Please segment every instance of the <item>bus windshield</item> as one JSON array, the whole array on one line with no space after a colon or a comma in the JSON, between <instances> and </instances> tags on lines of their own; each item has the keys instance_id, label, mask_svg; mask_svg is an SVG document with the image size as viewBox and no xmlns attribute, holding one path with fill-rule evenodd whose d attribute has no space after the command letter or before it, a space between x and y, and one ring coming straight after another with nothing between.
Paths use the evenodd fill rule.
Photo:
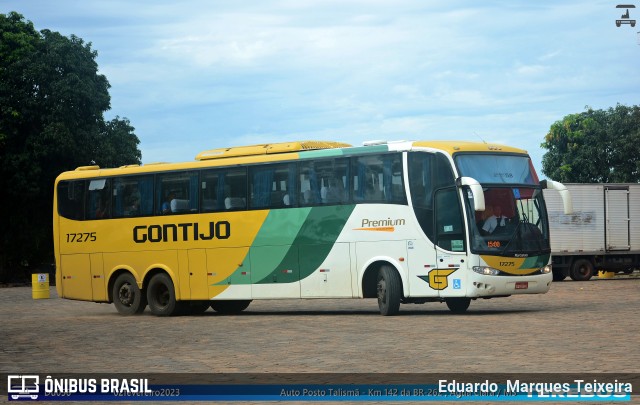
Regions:
<instances>
[{"instance_id":1,"label":"bus windshield","mask_svg":"<svg viewBox=\"0 0 640 405\"><path fill-rule=\"evenodd\" d=\"M537 254L550 251L547 218L540 188L536 187L539 182L529 156L523 155L465 154L460 154L454 159L462 176L472 177L482 184L486 208L484 212L474 212L471 193L467 194L466 203L469 220L471 250L476 253L510 256Z\"/></svg>"},{"instance_id":2,"label":"bus windshield","mask_svg":"<svg viewBox=\"0 0 640 405\"><path fill-rule=\"evenodd\" d=\"M548 225L541 190L536 188L512 187L485 187L484 191L486 210L482 212L473 212L473 196L467 192L466 207L468 213L471 244L471 250L475 253L508 256L524 256L550 251Z\"/></svg>"},{"instance_id":3,"label":"bus windshield","mask_svg":"<svg viewBox=\"0 0 640 405\"><path fill-rule=\"evenodd\" d=\"M485 154L458 154L455 159L456 164L461 175L472 177L482 184L518 184L537 185L539 182L531 161L529 157L525 155Z\"/></svg>"}]
</instances>

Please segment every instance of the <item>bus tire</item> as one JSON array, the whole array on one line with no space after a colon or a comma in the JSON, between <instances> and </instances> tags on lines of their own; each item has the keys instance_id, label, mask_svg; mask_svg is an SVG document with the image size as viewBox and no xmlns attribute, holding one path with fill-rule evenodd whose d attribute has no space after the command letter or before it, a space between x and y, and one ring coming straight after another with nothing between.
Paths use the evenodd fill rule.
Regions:
<instances>
[{"instance_id":1,"label":"bus tire","mask_svg":"<svg viewBox=\"0 0 640 405\"><path fill-rule=\"evenodd\" d=\"M169 275L165 273L158 273L151 278L147 288L147 299L150 310L154 315L161 316L170 316L175 314L179 311L179 307L176 301L174 285Z\"/></svg>"},{"instance_id":2,"label":"bus tire","mask_svg":"<svg viewBox=\"0 0 640 405\"><path fill-rule=\"evenodd\" d=\"M211 301L210 305L213 310L221 314L237 314L241 312L247 308L250 304L252 300L222 300L218 301Z\"/></svg>"},{"instance_id":3,"label":"bus tire","mask_svg":"<svg viewBox=\"0 0 640 405\"><path fill-rule=\"evenodd\" d=\"M465 313L470 305L471 298L449 298L445 300L447 306L452 313L459 314Z\"/></svg>"},{"instance_id":4,"label":"bus tire","mask_svg":"<svg viewBox=\"0 0 640 405\"><path fill-rule=\"evenodd\" d=\"M562 270L558 269L559 270L553 269L552 271L553 277L553 281L559 282L557 281L563 281L567 277L566 273Z\"/></svg>"},{"instance_id":5,"label":"bus tire","mask_svg":"<svg viewBox=\"0 0 640 405\"><path fill-rule=\"evenodd\" d=\"M378 271L377 282L377 292L378 304L380 312L383 316L388 316L398 314L402 292L402 284L398 273L391 265L382 265Z\"/></svg>"},{"instance_id":6,"label":"bus tire","mask_svg":"<svg viewBox=\"0 0 640 405\"><path fill-rule=\"evenodd\" d=\"M589 260L585 259L577 259L573 264L571 268L570 276L573 280L578 281L588 281L594 274L594 269L593 265Z\"/></svg>"},{"instance_id":7,"label":"bus tire","mask_svg":"<svg viewBox=\"0 0 640 405\"><path fill-rule=\"evenodd\" d=\"M130 315L139 314L143 312L147 305L146 297L138 286L135 277L129 273L124 273L119 275L113 285L112 294L114 305L119 313L125 315Z\"/></svg>"}]
</instances>

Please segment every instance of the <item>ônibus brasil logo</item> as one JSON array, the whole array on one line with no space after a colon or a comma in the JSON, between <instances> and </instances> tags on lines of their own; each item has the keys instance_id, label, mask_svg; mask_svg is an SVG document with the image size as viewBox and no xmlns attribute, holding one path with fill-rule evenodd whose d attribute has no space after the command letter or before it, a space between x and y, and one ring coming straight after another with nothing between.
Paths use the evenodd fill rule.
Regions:
<instances>
[{"instance_id":1,"label":"\u00f4nibus brasil logo","mask_svg":"<svg viewBox=\"0 0 640 405\"><path fill-rule=\"evenodd\" d=\"M37 400L39 395L39 375L8 375L7 390L10 397L15 400L17 399L24 398L33 400Z\"/></svg>"}]
</instances>

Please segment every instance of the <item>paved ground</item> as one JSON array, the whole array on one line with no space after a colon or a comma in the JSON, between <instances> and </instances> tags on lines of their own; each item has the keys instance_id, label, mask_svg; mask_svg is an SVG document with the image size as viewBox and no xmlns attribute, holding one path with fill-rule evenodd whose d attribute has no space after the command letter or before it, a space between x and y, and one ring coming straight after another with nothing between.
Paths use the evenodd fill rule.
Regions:
<instances>
[{"instance_id":1,"label":"paved ground","mask_svg":"<svg viewBox=\"0 0 640 405\"><path fill-rule=\"evenodd\" d=\"M452 315L443 304L403 305L399 317L381 317L375 300L296 300L256 301L241 315L221 316L210 310L199 316L157 318L148 312L136 317L121 317L112 305L58 299L53 286L49 300L32 300L30 287L0 289L0 373L183 372L470 372L536 373L541 372L640 372L640 278L555 283L548 294L473 301L466 315Z\"/></svg>"}]
</instances>

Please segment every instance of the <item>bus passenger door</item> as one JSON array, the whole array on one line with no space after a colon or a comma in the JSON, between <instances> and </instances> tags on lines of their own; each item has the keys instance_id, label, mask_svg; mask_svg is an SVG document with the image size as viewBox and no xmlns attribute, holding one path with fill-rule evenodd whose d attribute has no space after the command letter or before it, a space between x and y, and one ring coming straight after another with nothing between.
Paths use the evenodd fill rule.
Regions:
<instances>
[{"instance_id":1,"label":"bus passenger door","mask_svg":"<svg viewBox=\"0 0 640 405\"><path fill-rule=\"evenodd\" d=\"M299 253L301 278L300 282L302 298L325 297L353 297L352 288L351 265L349 247L349 243L337 243L330 245L301 245Z\"/></svg>"},{"instance_id":2,"label":"bus passenger door","mask_svg":"<svg viewBox=\"0 0 640 405\"><path fill-rule=\"evenodd\" d=\"M62 289L64 298L83 300L87 300L91 301L93 299L92 288L92 284L91 263L89 254L69 254L65 255L61 255Z\"/></svg>"},{"instance_id":3,"label":"bus passenger door","mask_svg":"<svg viewBox=\"0 0 640 405\"><path fill-rule=\"evenodd\" d=\"M447 187L436 191L433 198L433 212L424 212L434 219L421 224L427 238L407 241L409 256L410 278L410 297L464 296L467 289L463 285L466 264L465 229L463 216L456 187Z\"/></svg>"},{"instance_id":4,"label":"bus passenger door","mask_svg":"<svg viewBox=\"0 0 640 405\"><path fill-rule=\"evenodd\" d=\"M466 284L467 278L467 255L463 253L458 253L446 252L438 249L437 256L438 272L434 274L433 280L440 297L462 297L466 295L467 288Z\"/></svg>"},{"instance_id":5,"label":"bus passenger door","mask_svg":"<svg viewBox=\"0 0 640 405\"><path fill-rule=\"evenodd\" d=\"M465 253L455 253L443 251L429 241L419 240L409 240L408 245L410 292L410 297L464 296L467 288L463 288L465 277L467 257Z\"/></svg>"},{"instance_id":6,"label":"bus passenger door","mask_svg":"<svg viewBox=\"0 0 640 405\"><path fill-rule=\"evenodd\" d=\"M437 262L437 272L430 276L431 285L438 290L440 297L458 297L465 296L467 288L466 283L468 262L466 252L465 224L459 197L459 190L453 186L436 191L434 199L435 204L435 222L434 226Z\"/></svg>"}]
</instances>

